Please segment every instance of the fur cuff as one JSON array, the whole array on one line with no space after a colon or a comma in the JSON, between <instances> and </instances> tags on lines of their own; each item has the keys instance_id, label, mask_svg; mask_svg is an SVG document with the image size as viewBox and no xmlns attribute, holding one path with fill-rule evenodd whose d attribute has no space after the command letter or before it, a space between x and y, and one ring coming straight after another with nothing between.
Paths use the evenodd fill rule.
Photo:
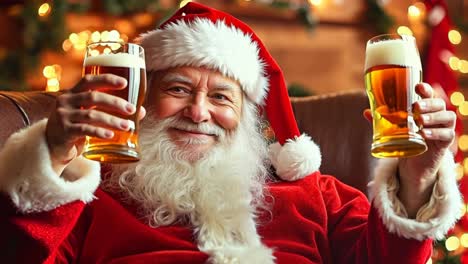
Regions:
<instances>
[{"instance_id":1,"label":"fur cuff","mask_svg":"<svg viewBox=\"0 0 468 264\"><path fill-rule=\"evenodd\" d=\"M293 181L301 179L310 174L318 170L321 164L321 153L319 148L308 135L303 134L295 139L288 139L282 147L278 142L274 143L269 146L269 157L276 170L276 173L282 180Z\"/></svg>"},{"instance_id":2,"label":"fur cuff","mask_svg":"<svg viewBox=\"0 0 468 264\"><path fill-rule=\"evenodd\" d=\"M454 226L456 222L461 216L461 209L462 199L456 181L456 175L454 159L451 153L447 151L443 158L441 165L438 172L438 178L429 202L418 211L416 219L407 219L406 212L401 203L396 196L398 189L398 179L396 178L398 166L398 159L380 159L375 170L375 180L370 183L371 189L370 193L373 204L379 212L384 224L390 232L409 239L423 240L428 238L438 240L443 239L447 232Z\"/></svg>"},{"instance_id":3,"label":"fur cuff","mask_svg":"<svg viewBox=\"0 0 468 264\"><path fill-rule=\"evenodd\" d=\"M57 175L52 168L49 151L45 137L45 129L47 120L45 119L31 126L16 133L9 138L0 152L0 190L9 195L15 206L23 213L46 211L51 210L59 206L73 201L80 200L84 202L90 202L94 197L93 193L97 188L100 182L100 163L88 160L80 156L74 159L67 167L62 175Z\"/></svg>"}]
</instances>

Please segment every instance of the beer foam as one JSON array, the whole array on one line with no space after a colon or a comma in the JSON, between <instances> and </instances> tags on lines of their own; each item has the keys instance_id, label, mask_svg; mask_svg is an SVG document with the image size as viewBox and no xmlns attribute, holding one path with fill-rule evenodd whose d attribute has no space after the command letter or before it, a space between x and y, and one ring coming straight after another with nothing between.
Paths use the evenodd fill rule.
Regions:
<instances>
[{"instance_id":1,"label":"beer foam","mask_svg":"<svg viewBox=\"0 0 468 264\"><path fill-rule=\"evenodd\" d=\"M415 46L413 42L407 41L400 39L391 40L381 41L370 44L367 45L366 49L365 70L367 71L369 68L380 65L396 65L403 66L412 67L418 70L422 70L420 58Z\"/></svg>"},{"instance_id":2,"label":"beer foam","mask_svg":"<svg viewBox=\"0 0 468 264\"><path fill-rule=\"evenodd\" d=\"M117 53L115 54L101 54L99 55L86 57L84 61L84 66L88 66L90 65L97 66L120 67L136 67L140 68L145 69L145 60L142 58L136 55L125 53Z\"/></svg>"}]
</instances>

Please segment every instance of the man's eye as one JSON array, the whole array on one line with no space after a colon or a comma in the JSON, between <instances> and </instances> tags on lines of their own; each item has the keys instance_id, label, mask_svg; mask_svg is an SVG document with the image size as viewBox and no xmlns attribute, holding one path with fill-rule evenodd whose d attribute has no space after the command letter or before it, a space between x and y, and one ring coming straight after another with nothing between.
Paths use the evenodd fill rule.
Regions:
<instances>
[{"instance_id":1,"label":"man's eye","mask_svg":"<svg viewBox=\"0 0 468 264\"><path fill-rule=\"evenodd\" d=\"M213 97L211 98L213 98L217 100L228 100L230 99L226 96L222 94L215 94L211 96Z\"/></svg>"},{"instance_id":2,"label":"man's eye","mask_svg":"<svg viewBox=\"0 0 468 264\"><path fill-rule=\"evenodd\" d=\"M179 94L188 93L190 92L186 89L182 87L172 87L168 89L168 91L174 93Z\"/></svg>"}]
</instances>

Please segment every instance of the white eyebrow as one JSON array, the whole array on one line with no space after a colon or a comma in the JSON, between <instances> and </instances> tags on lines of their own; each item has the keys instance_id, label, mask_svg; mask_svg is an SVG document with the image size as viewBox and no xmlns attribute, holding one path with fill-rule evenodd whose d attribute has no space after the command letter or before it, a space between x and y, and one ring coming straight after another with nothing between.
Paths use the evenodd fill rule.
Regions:
<instances>
[{"instance_id":1,"label":"white eyebrow","mask_svg":"<svg viewBox=\"0 0 468 264\"><path fill-rule=\"evenodd\" d=\"M215 85L215 89L224 90L228 90L233 91L238 90L238 87L230 83L218 83Z\"/></svg>"},{"instance_id":2,"label":"white eyebrow","mask_svg":"<svg viewBox=\"0 0 468 264\"><path fill-rule=\"evenodd\" d=\"M188 84L192 84L192 80L191 79L180 74L174 73L169 73L163 77L162 81L168 83L174 82L178 82Z\"/></svg>"}]
</instances>

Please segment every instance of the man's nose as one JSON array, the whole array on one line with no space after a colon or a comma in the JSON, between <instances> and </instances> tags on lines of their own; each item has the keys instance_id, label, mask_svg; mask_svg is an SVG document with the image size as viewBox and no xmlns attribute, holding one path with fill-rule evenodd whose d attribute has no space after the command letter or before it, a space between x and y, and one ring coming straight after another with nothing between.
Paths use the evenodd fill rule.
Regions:
<instances>
[{"instance_id":1,"label":"man's nose","mask_svg":"<svg viewBox=\"0 0 468 264\"><path fill-rule=\"evenodd\" d=\"M202 94L197 94L192 100L188 106L184 109L184 116L191 119L194 123L200 123L208 121L211 117L211 115L209 109L208 102L206 101L206 97Z\"/></svg>"}]
</instances>

